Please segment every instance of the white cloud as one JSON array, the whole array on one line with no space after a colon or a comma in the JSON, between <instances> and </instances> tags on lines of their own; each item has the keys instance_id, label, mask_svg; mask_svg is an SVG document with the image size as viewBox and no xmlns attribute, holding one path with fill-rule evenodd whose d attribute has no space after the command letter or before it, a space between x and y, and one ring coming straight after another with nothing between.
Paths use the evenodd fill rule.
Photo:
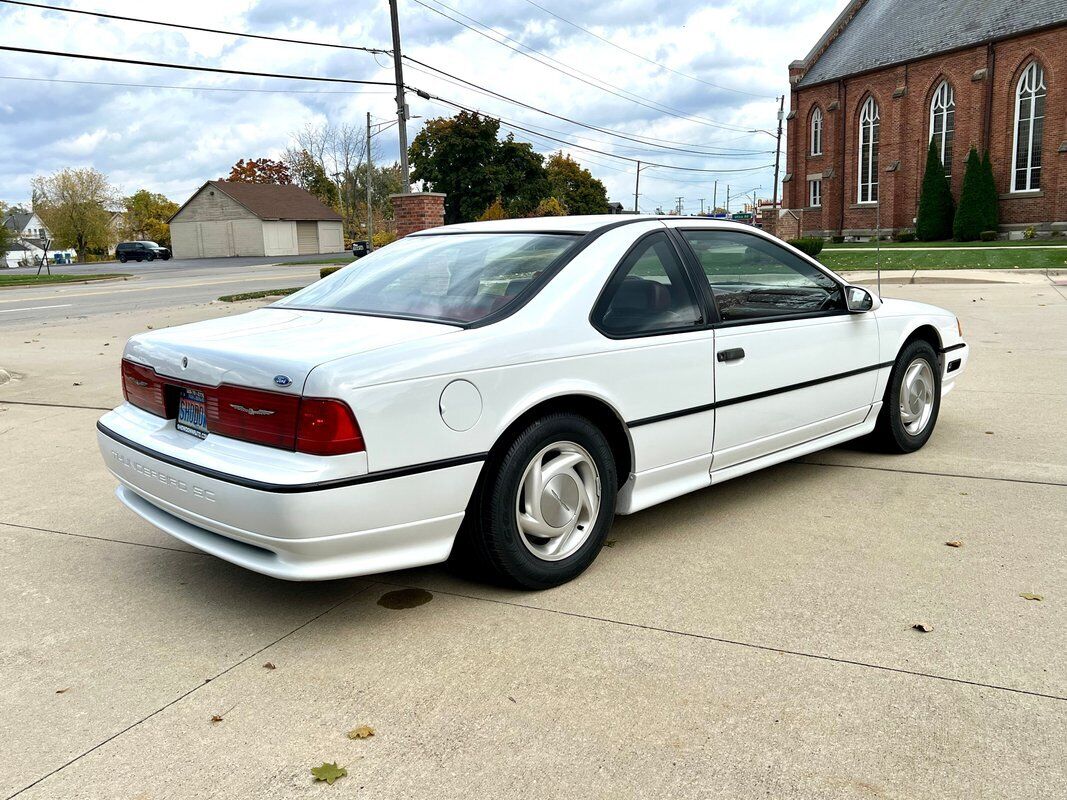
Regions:
<instances>
[{"instance_id":1,"label":"white cloud","mask_svg":"<svg viewBox=\"0 0 1067 800\"><path fill-rule=\"evenodd\" d=\"M775 125L775 95L788 91L786 64L805 54L840 8L811 0L751 2L650 3L645 0L535 0L538 4L622 47L701 79L704 83L666 71L624 52L556 18L526 0L441 0L448 5L543 53L553 66L586 73L589 83L574 79L468 30L410 0L400 1L404 53L485 87L563 116L647 138L741 150L773 151L773 139L746 131ZM308 121L330 119L360 124L369 110L377 120L395 117L391 89L225 76L6 53L0 79L0 200L26 200L31 176L70 166L92 165L109 175L123 193L146 187L182 201L205 180L221 176L239 158L277 156L288 143L288 134ZM392 81L392 60L351 51L251 40L0 5L0 43L120 57L282 73ZM280 36L389 48L388 10L384 0L355 4L347 0L189 0L179 5L148 4L135 0L108 2L106 12ZM672 164L723 170L759 167L773 162L773 152L705 157L641 145L577 127L417 71L409 64L405 82L429 92L606 153ZM771 169L720 175L650 169L641 175L642 209L671 205L680 194L691 211L710 196L717 176L720 202L727 182L734 192L760 186L770 195ZM634 165L605 155L563 146L605 182L613 199L632 205ZM453 113L449 107L408 95L412 113L424 118ZM45 82L40 80L146 84L202 88L144 88ZM561 147L545 138L517 132L543 153ZM383 134L384 157L394 160L398 152L395 138ZM212 91L208 88L275 89L278 93ZM744 90L761 98L715 88L708 83ZM422 123L413 120L411 137Z\"/></svg>"}]
</instances>

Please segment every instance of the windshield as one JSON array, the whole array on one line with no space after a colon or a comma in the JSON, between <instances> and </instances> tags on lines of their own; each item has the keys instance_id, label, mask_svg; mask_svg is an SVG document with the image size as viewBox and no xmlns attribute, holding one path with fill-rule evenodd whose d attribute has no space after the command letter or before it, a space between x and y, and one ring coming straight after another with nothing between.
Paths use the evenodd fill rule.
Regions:
<instances>
[{"instance_id":1,"label":"windshield","mask_svg":"<svg viewBox=\"0 0 1067 800\"><path fill-rule=\"evenodd\" d=\"M458 323L475 322L509 305L543 271L581 238L580 234L502 233L411 236L391 244L273 305L281 307L374 314Z\"/></svg>"}]
</instances>

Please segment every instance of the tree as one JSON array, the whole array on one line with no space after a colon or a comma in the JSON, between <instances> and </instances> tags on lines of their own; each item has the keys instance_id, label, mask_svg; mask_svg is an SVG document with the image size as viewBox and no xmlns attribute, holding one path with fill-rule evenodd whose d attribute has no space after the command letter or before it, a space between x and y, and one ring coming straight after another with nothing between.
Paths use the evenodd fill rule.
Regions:
<instances>
[{"instance_id":1,"label":"tree","mask_svg":"<svg viewBox=\"0 0 1067 800\"><path fill-rule=\"evenodd\" d=\"M170 232L168 221L177 211L180 206L163 195L143 189L123 199L124 220L122 234L126 238L136 240L148 240L169 246L170 242Z\"/></svg>"},{"instance_id":2,"label":"tree","mask_svg":"<svg viewBox=\"0 0 1067 800\"><path fill-rule=\"evenodd\" d=\"M325 204L336 209L339 205L339 191L337 186L327 175L322 165L318 162L304 149L292 155L287 165L291 172L294 182L299 186L315 196Z\"/></svg>"},{"instance_id":3,"label":"tree","mask_svg":"<svg viewBox=\"0 0 1067 800\"><path fill-rule=\"evenodd\" d=\"M987 149L983 154L982 165L982 187L984 216L984 225L983 230L997 231L999 224L999 209L998 204L999 200L989 152Z\"/></svg>"},{"instance_id":4,"label":"tree","mask_svg":"<svg viewBox=\"0 0 1067 800\"><path fill-rule=\"evenodd\" d=\"M231 169L229 176L223 180L238 182L264 184L289 184L293 183L291 173L285 163L266 158L261 159L239 160Z\"/></svg>"},{"instance_id":5,"label":"tree","mask_svg":"<svg viewBox=\"0 0 1067 800\"><path fill-rule=\"evenodd\" d=\"M533 151L533 144L515 141L513 134L509 134L500 144L495 156L495 167L494 182L498 189L498 194L502 199L508 217L520 217L529 216L537 206L538 202L551 192L542 154Z\"/></svg>"},{"instance_id":6,"label":"tree","mask_svg":"<svg viewBox=\"0 0 1067 800\"><path fill-rule=\"evenodd\" d=\"M411 176L413 181L426 183L435 191L445 193L445 222L449 224L474 220L491 204L498 194L500 175L493 175L499 144L498 140L499 122L475 113L462 111L452 118L437 118L429 120L413 141L410 148Z\"/></svg>"},{"instance_id":7,"label":"tree","mask_svg":"<svg viewBox=\"0 0 1067 800\"><path fill-rule=\"evenodd\" d=\"M556 197L548 197L541 200L531 215L535 217L560 216L565 216L569 213Z\"/></svg>"},{"instance_id":8,"label":"tree","mask_svg":"<svg viewBox=\"0 0 1067 800\"><path fill-rule=\"evenodd\" d=\"M552 196L558 199L567 209L569 214L603 214L609 212L606 187L586 169L568 155L557 153L549 158L546 167Z\"/></svg>"},{"instance_id":9,"label":"tree","mask_svg":"<svg viewBox=\"0 0 1067 800\"><path fill-rule=\"evenodd\" d=\"M2 224L2 219L0 219L0 261L4 258L10 250L11 245L14 241L14 231L10 228ZM6 214L0 214L0 216L6 217Z\"/></svg>"},{"instance_id":10,"label":"tree","mask_svg":"<svg viewBox=\"0 0 1067 800\"><path fill-rule=\"evenodd\" d=\"M953 228L954 238L961 241L972 241L978 239L986 222L986 212L983 206L983 185L982 166L976 148L972 146L968 155L959 202L954 219Z\"/></svg>"},{"instance_id":11,"label":"tree","mask_svg":"<svg viewBox=\"0 0 1067 800\"><path fill-rule=\"evenodd\" d=\"M478 221L486 221L507 219L508 215L504 208L501 198L497 197L478 218Z\"/></svg>"},{"instance_id":12,"label":"tree","mask_svg":"<svg viewBox=\"0 0 1067 800\"><path fill-rule=\"evenodd\" d=\"M105 175L92 168L79 169L65 169L46 177L38 176L33 179L34 210L52 233L56 247L72 247L81 255L92 249L105 250L111 240L110 220L113 213L107 209L117 206L116 193Z\"/></svg>"},{"instance_id":13,"label":"tree","mask_svg":"<svg viewBox=\"0 0 1067 800\"><path fill-rule=\"evenodd\" d=\"M916 223L916 237L923 241L945 240L952 237L954 209L949 183L935 141L931 139L928 150L926 165L922 184Z\"/></svg>"}]
</instances>

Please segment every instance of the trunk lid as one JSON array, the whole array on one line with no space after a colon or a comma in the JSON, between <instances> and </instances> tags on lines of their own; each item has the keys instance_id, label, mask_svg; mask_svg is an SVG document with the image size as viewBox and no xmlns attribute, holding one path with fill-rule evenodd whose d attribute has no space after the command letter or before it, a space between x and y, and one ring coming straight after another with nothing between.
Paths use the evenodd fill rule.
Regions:
<instances>
[{"instance_id":1,"label":"trunk lid","mask_svg":"<svg viewBox=\"0 0 1067 800\"><path fill-rule=\"evenodd\" d=\"M126 347L126 358L153 367L161 377L170 377L182 382L210 386L226 384L300 395L309 372L316 366L338 358L356 355L418 339L452 333L460 330L451 325L348 314L278 308L265 308L236 316L214 319L141 334L131 338Z\"/></svg>"}]
</instances>

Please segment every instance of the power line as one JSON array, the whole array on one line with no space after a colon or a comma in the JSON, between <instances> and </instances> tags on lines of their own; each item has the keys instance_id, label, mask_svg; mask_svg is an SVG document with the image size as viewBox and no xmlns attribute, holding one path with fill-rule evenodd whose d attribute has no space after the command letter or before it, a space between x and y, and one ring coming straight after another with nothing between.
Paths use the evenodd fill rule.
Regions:
<instances>
[{"instance_id":1,"label":"power line","mask_svg":"<svg viewBox=\"0 0 1067 800\"><path fill-rule=\"evenodd\" d=\"M675 69L626 48L556 13L532 0L523 1L543 11L553 17L621 51L664 70L697 82L722 90L764 99L772 99L772 96L755 93L710 82L690 74Z\"/></svg>"},{"instance_id":2,"label":"power line","mask_svg":"<svg viewBox=\"0 0 1067 800\"><path fill-rule=\"evenodd\" d=\"M412 0L417 4L464 27L494 42L547 67L607 93L657 112L711 127L740 132L745 132L744 128L714 121L706 118L691 116L680 110L636 94L570 66L528 46L497 30L437 0L432 0L437 4L471 21L524 48L520 50L433 7L420 0ZM536 53L548 61L534 57L530 53ZM553 62L567 69L562 69L546 61Z\"/></svg>"},{"instance_id":3,"label":"power line","mask_svg":"<svg viewBox=\"0 0 1067 800\"><path fill-rule=\"evenodd\" d=\"M402 59L421 66L450 80L450 82L462 84L478 92L498 98L523 108L585 128L623 139L663 149L703 156L728 157L740 157L774 151L747 151L736 148L726 148L738 151L734 153L721 153L652 143L640 137L611 129L593 125L540 108L502 94L425 63L406 54Z\"/></svg>"},{"instance_id":4,"label":"power line","mask_svg":"<svg viewBox=\"0 0 1067 800\"><path fill-rule=\"evenodd\" d=\"M361 85L393 86L393 82L309 76L250 71L140 60L67 52L58 52L46 50L0 45L0 51L5 51L76 59L172 69L232 75L274 78L305 81ZM0 0L0 2L7 2L10 0Z\"/></svg>"},{"instance_id":5,"label":"power line","mask_svg":"<svg viewBox=\"0 0 1067 800\"><path fill-rule=\"evenodd\" d=\"M673 170L691 172L718 174L727 174L737 172L746 172L768 168L773 165L766 165L745 169L735 169L717 170L702 168L680 166L651 162L592 148L535 131L517 123L511 122L439 96L415 90L418 94L426 99L437 100L448 105L469 113L474 113L496 120L509 127L572 147L632 163Z\"/></svg>"},{"instance_id":6,"label":"power line","mask_svg":"<svg viewBox=\"0 0 1067 800\"><path fill-rule=\"evenodd\" d=\"M179 29L270 41L375 53L391 53L391 50L380 49L310 40L304 40L196 26L184 24L124 16L89 10L83 10L15 0L0 0L0 3L44 10L83 15L126 22L131 22L161 26Z\"/></svg>"},{"instance_id":7,"label":"power line","mask_svg":"<svg viewBox=\"0 0 1067 800\"><path fill-rule=\"evenodd\" d=\"M151 88L202 91L236 92L241 93L263 93L329 95L388 95L392 92L384 91L301 90L223 87L215 87L114 82L48 78L40 78L20 76L0 75L0 80L8 80L103 86L126 88Z\"/></svg>"}]
</instances>

